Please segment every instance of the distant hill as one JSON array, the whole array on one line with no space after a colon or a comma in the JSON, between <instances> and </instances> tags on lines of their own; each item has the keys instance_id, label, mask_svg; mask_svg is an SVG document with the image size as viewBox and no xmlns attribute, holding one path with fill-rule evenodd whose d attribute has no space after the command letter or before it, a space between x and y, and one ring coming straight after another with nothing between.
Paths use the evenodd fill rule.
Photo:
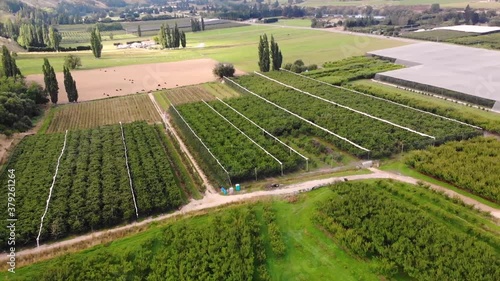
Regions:
<instances>
[{"instance_id":1,"label":"distant hill","mask_svg":"<svg viewBox=\"0 0 500 281\"><path fill-rule=\"evenodd\" d=\"M54 8L62 2L66 2L74 4L83 4L105 9L108 8L120 6L120 3L132 4L143 3L147 2L147 0L18 0L34 7L43 8Z\"/></svg>"}]
</instances>

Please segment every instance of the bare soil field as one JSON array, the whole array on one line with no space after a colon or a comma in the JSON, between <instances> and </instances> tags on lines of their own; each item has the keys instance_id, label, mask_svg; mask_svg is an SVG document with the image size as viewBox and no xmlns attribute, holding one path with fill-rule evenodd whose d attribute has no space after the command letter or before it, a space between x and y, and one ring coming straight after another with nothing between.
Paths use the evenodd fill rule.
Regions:
<instances>
[{"instance_id":1,"label":"bare soil field","mask_svg":"<svg viewBox=\"0 0 500 281\"><path fill-rule=\"evenodd\" d=\"M85 101L125 95L137 93L145 93L153 91L203 83L217 80L211 72L217 61L210 59L199 59L176 62L148 64L114 67L90 70L72 71L73 78L76 80L79 96L79 101ZM68 101L64 85L63 73L56 73L59 84L59 99L58 103L67 103ZM26 76L28 81L34 81L43 85L43 74ZM244 74L240 71L236 71L236 74Z\"/></svg>"}]
</instances>

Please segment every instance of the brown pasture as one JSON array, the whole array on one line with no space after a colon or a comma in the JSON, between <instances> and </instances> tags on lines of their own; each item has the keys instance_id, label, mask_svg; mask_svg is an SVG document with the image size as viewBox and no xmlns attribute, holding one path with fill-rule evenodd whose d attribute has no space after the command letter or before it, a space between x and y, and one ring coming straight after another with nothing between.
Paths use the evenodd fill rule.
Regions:
<instances>
[{"instance_id":1,"label":"brown pasture","mask_svg":"<svg viewBox=\"0 0 500 281\"><path fill-rule=\"evenodd\" d=\"M217 80L211 72L217 61L210 59L198 59L176 62L135 65L114 67L90 70L76 70L72 71L72 75L76 82L79 95L78 101L86 101L138 93L145 93L153 91L203 83ZM56 74L59 85L59 99L58 103L67 103L68 101L66 92L64 88L63 72ZM43 85L43 74L28 75L27 81L34 81ZM243 72L237 71L236 74L243 74Z\"/></svg>"}]
</instances>

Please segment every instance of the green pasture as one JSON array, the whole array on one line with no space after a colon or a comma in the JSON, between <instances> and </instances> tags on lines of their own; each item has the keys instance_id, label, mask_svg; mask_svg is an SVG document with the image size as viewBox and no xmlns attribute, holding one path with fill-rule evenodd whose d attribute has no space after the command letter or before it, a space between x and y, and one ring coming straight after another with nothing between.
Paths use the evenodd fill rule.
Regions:
<instances>
[{"instance_id":1,"label":"green pasture","mask_svg":"<svg viewBox=\"0 0 500 281\"><path fill-rule=\"evenodd\" d=\"M258 69L257 62L258 58L257 47L259 36L265 33L269 36L273 34L281 49L284 57L284 63L293 61L300 58L308 64L314 63L320 64L326 61L338 60L355 55L361 55L368 51L399 46L406 44L402 42L384 38L376 38L334 33L317 30L287 28L269 25L263 26L248 26L232 28L218 29L194 33L187 33L187 48L179 50L155 50L135 49L117 50L113 43L121 40L103 41L104 46L102 58L96 60L90 51L84 51L76 53L81 57L83 67L80 69L92 69L116 66L162 62L178 61L191 59L210 58L220 61L233 63L237 68L248 72ZM42 72L43 57L47 57L57 72L62 71L64 57L68 53L20 53L17 59L18 65L24 75L37 74ZM147 36L140 39L147 39Z\"/></svg>"}]
</instances>

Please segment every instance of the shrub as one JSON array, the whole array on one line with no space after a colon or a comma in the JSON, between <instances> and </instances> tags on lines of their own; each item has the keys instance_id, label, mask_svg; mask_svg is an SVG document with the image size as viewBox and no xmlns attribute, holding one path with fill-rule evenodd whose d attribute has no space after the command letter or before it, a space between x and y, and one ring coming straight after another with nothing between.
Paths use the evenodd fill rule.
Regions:
<instances>
[{"instance_id":1,"label":"shrub","mask_svg":"<svg viewBox=\"0 0 500 281\"><path fill-rule=\"evenodd\" d=\"M68 67L68 68L73 70L82 65L80 57L77 56L72 54L70 54L64 58L64 66Z\"/></svg>"},{"instance_id":2,"label":"shrub","mask_svg":"<svg viewBox=\"0 0 500 281\"><path fill-rule=\"evenodd\" d=\"M234 66L232 64L226 63L218 63L214 68L213 70L213 74L218 77L221 78L225 77L223 76L230 77L234 76L235 70Z\"/></svg>"}]
</instances>

